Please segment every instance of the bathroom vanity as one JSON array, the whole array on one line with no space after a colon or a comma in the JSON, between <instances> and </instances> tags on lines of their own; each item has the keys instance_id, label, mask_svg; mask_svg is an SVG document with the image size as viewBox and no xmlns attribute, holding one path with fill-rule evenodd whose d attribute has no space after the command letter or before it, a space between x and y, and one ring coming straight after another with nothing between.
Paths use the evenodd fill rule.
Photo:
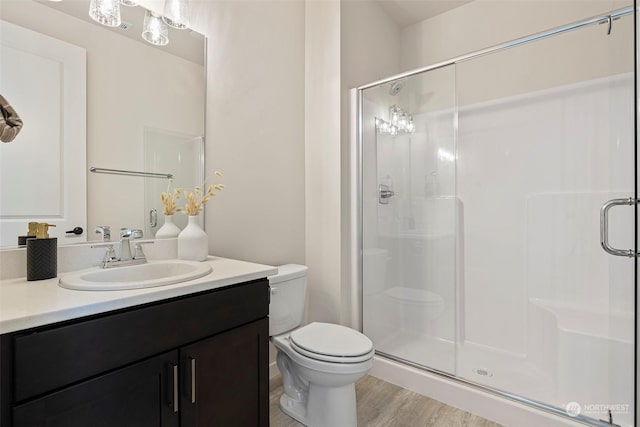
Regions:
<instances>
[{"instance_id":1,"label":"bathroom vanity","mask_svg":"<svg viewBox=\"0 0 640 427\"><path fill-rule=\"evenodd\" d=\"M210 261L214 269L208 276L185 283L141 290L89 292L61 289L55 279L38 283L13 280L0 283L0 425L17 427L36 426L83 427L90 426L268 426L268 276L277 270L270 267L217 258ZM10 310L8 298L29 305L27 298L38 290L46 295L32 300L30 309Z\"/></svg>"}]
</instances>

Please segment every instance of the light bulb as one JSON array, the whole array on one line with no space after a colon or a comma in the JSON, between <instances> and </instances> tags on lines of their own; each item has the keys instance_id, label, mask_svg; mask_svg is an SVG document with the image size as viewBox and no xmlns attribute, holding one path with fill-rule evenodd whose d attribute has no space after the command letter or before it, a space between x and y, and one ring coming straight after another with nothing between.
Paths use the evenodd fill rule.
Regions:
<instances>
[{"instance_id":1,"label":"light bulb","mask_svg":"<svg viewBox=\"0 0 640 427\"><path fill-rule=\"evenodd\" d=\"M120 0L91 0L89 10L89 16L97 22L106 26L117 27L121 24L120 7Z\"/></svg>"},{"instance_id":2,"label":"light bulb","mask_svg":"<svg viewBox=\"0 0 640 427\"><path fill-rule=\"evenodd\" d=\"M188 0L166 0L162 19L167 24L172 27L179 29L187 29L190 25L190 9Z\"/></svg>"},{"instance_id":3,"label":"light bulb","mask_svg":"<svg viewBox=\"0 0 640 427\"><path fill-rule=\"evenodd\" d=\"M163 46L169 44L168 32L168 28L165 22L157 15L150 11L146 11L144 20L142 36L146 41L154 45Z\"/></svg>"}]
</instances>

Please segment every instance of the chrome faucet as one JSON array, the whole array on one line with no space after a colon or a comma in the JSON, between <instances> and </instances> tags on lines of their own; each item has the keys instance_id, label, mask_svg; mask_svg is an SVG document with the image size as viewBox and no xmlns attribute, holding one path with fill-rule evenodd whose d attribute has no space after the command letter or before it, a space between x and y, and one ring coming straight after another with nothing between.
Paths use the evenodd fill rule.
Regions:
<instances>
[{"instance_id":1,"label":"chrome faucet","mask_svg":"<svg viewBox=\"0 0 640 427\"><path fill-rule=\"evenodd\" d=\"M106 241L110 241L111 237L110 232L110 226L96 226L95 233L101 235L101 241L106 242Z\"/></svg>"},{"instance_id":2,"label":"chrome faucet","mask_svg":"<svg viewBox=\"0 0 640 427\"><path fill-rule=\"evenodd\" d=\"M120 255L120 261L128 261L136 258L132 255L130 244L130 239L139 239L143 237L143 231L138 229L133 229L121 228L120 233L120 244L121 248ZM136 245L136 249L139 247ZM138 251L134 249L136 252Z\"/></svg>"},{"instance_id":3,"label":"chrome faucet","mask_svg":"<svg viewBox=\"0 0 640 427\"><path fill-rule=\"evenodd\" d=\"M123 228L120 231L120 258L116 257L114 248L112 243L105 243L92 245L91 248L108 247L101 265L102 268L107 268L140 264L147 262L146 257L142 249L142 245L154 243L153 241L135 242L134 248L132 253L130 242L131 239L136 240L143 238L143 230Z\"/></svg>"}]
</instances>

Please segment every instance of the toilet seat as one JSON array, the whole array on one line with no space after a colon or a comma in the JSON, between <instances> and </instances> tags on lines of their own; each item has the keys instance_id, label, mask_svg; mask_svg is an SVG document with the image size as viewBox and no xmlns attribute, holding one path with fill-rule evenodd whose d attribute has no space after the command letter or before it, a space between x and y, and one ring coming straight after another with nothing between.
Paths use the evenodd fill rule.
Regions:
<instances>
[{"instance_id":1,"label":"toilet seat","mask_svg":"<svg viewBox=\"0 0 640 427\"><path fill-rule=\"evenodd\" d=\"M291 332L289 341L292 349L302 355L321 361L337 363L358 363L371 359L373 352L373 343L368 337L353 329L339 325L315 322Z\"/></svg>"},{"instance_id":2,"label":"toilet seat","mask_svg":"<svg viewBox=\"0 0 640 427\"><path fill-rule=\"evenodd\" d=\"M307 356L295 350L293 347L288 333L270 338L272 342L278 351L285 353L295 364L314 371L319 372L341 375L350 375L356 372L360 372L364 369L370 369L373 362L374 350L372 350L369 358L361 362L347 363L343 363L320 360L316 358Z\"/></svg>"}]
</instances>

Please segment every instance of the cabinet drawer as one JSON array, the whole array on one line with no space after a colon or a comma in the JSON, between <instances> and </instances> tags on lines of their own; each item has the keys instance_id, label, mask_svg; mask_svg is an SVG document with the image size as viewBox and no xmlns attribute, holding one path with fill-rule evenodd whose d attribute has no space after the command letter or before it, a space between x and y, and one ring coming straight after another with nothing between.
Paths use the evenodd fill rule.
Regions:
<instances>
[{"instance_id":1,"label":"cabinet drawer","mask_svg":"<svg viewBox=\"0 0 640 427\"><path fill-rule=\"evenodd\" d=\"M169 350L258 319L268 316L268 280L262 279L227 288L219 289L155 304L138 307L88 320L82 320L63 326L50 328L16 336L14 341L15 357L14 376L15 392L14 403L64 386Z\"/></svg>"}]
</instances>

